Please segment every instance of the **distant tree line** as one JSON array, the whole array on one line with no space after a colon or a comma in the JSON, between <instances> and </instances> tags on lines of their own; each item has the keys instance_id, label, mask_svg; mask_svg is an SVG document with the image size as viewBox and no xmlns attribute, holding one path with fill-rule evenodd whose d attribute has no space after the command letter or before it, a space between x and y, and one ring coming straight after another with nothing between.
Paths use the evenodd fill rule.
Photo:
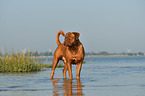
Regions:
<instances>
[{"instance_id":1,"label":"distant tree line","mask_svg":"<svg viewBox=\"0 0 145 96\"><path fill-rule=\"evenodd\" d=\"M86 56L89 55L106 55L104 56L111 55L121 55L134 56L144 56L144 53L140 52L136 53L123 53L125 52L119 53L111 53L104 51L96 53L94 52L86 52ZM32 56L53 56L53 52L47 52L49 51L45 52L40 52L39 54L36 50L35 52L27 52L26 55L30 55L29 54Z\"/></svg>"},{"instance_id":2,"label":"distant tree line","mask_svg":"<svg viewBox=\"0 0 145 96\"><path fill-rule=\"evenodd\" d=\"M42 52L38 53L37 51L33 52L29 51L31 52L26 52L26 56L52 56L54 54L51 52Z\"/></svg>"},{"instance_id":3,"label":"distant tree line","mask_svg":"<svg viewBox=\"0 0 145 96\"><path fill-rule=\"evenodd\" d=\"M98 53L92 52L86 52L86 56L89 55L121 55L134 56L145 56L145 53L140 52L136 53L124 53L126 52L118 53L111 53L104 51Z\"/></svg>"},{"instance_id":4,"label":"distant tree line","mask_svg":"<svg viewBox=\"0 0 145 96\"><path fill-rule=\"evenodd\" d=\"M103 51L98 53L92 52L87 52L86 55L109 55L109 53L105 51Z\"/></svg>"},{"instance_id":5,"label":"distant tree line","mask_svg":"<svg viewBox=\"0 0 145 96\"><path fill-rule=\"evenodd\" d=\"M86 56L91 55L103 55L107 56L112 55L116 55L129 56L145 56L145 53L141 52L135 53L124 53L126 52L118 53L111 53L104 51L100 52L97 52L99 53L93 52L86 52L85 56L86 54ZM51 51L42 52L38 53L38 51L29 51L25 53L27 57L28 56L53 56L53 52ZM0 51L0 56L4 56L5 55L9 53L5 53L5 54Z\"/></svg>"}]
</instances>

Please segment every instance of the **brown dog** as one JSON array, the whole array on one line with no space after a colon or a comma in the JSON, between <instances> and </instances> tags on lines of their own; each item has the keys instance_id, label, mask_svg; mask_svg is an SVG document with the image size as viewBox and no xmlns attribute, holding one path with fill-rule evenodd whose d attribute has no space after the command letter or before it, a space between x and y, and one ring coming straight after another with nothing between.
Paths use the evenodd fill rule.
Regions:
<instances>
[{"instance_id":1,"label":"brown dog","mask_svg":"<svg viewBox=\"0 0 145 96\"><path fill-rule=\"evenodd\" d=\"M57 64L59 60L63 60L65 66L63 71L63 75L65 79L66 77L66 72L68 69L69 75L69 79L70 79L74 78L72 76L72 64L76 64L77 66L77 79L80 79L80 73L82 64L85 54L83 46L79 40L79 36L80 34L76 32L71 32L73 33L68 32L65 37L65 34L62 32L64 31L59 31L57 34L56 41L58 46L54 53L53 66L50 79L53 79L54 72ZM65 38L65 39L64 43L61 44L59 40L59 35L62 34Z\"/></svg>"}]
</instances>

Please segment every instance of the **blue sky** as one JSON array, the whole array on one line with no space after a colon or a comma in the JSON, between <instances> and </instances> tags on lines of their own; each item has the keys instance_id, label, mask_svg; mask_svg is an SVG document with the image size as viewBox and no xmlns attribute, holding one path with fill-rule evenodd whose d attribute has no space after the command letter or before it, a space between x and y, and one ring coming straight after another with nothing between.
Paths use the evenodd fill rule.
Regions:
<instances>
[{"instance_id":1,"label":"blue sky","mask_svg":"<svg viewBox=\"0 0 145 96\"><path fill-rule=\"evenodd\" d=\"M71 31L76 31L80 33L80 40L83 44L87 52L93 52L91 51L98 52L102 51L115 52L127 52L128 49L132 52L145 52L145 43L144 45L145 37L145 0L0 0L0 48L14 49L15 50L28 48L32 50L44 51L48 51L50 48L53 52L57 46L55 39L56 39L56 35L59 30L63 30L65 33ZM60 37L61 41L63 41L64 37Z\"/></svg>"}]
</instances>

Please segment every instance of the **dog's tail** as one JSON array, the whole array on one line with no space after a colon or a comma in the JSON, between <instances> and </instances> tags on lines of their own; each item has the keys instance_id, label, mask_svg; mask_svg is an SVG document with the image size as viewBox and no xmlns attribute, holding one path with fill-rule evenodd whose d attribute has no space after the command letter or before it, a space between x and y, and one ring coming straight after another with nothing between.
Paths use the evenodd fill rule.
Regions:
<instances>
[{"instance_id":1,"label":"dog's tail","mask_svg":"<svg viewBox=\"0 0 145 96\"><path fill-rule=\"evenodd\" d=\"M57 45L60 45L61 43L59 39L59 35L62 34L65 38L65 35L63 31L61 29L57 34L56 39Z\"/></svg>"}]
</instances>

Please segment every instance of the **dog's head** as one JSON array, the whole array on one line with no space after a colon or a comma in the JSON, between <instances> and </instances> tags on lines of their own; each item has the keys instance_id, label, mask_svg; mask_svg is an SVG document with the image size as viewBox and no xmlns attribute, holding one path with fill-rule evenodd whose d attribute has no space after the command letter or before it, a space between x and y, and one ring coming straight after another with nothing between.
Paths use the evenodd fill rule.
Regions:
<instances>
[{"instance_id":1,"label":"dog's head","mask_svg":"<svg viewBox=\"0 0 145 96\"><path fill-rule=\"evenodd\" d=\"M65 37L64 45L67 46L71 47L72 46L76 45L78 43L80 34L77 32L71 32L73 33L68 32Z\"/></svg>"}]
</instances>

